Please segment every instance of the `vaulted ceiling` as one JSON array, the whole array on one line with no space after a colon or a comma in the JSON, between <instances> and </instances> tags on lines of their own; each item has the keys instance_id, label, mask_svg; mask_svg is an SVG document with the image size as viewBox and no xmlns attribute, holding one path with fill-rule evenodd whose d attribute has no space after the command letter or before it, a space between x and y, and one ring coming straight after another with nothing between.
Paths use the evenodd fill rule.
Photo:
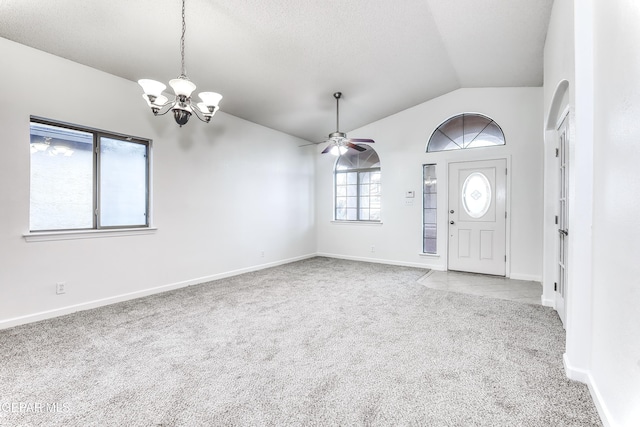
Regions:
<instances>
[{"instance_id":1,"label":"vaulted ceiling","mask_svg":"<svg viewBox=\"0 0 640 427\"><path fill-rule=\"evenodd\" d=\"M221 110L244 119L312 141L323 141L335 128L335 102L333 92L342 91L340 130L349 131L462 87L542 86L543 76L543 49L553 0L186 0L186 64L188 77L201 89L223 93ZM166 82L180 73L181 0L0 0L0 36L133 81L149 78ZM139 102L144 105L140 89L122 102Z\"/></svg>"}]
</instances>

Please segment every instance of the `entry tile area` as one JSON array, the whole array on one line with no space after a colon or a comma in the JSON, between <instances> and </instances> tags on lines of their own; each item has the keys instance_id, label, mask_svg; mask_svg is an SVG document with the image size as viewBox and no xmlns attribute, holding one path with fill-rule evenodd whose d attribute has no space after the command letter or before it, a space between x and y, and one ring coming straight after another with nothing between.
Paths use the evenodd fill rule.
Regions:
<instances>
[{"instance_id":1,"label":"entry tile area","mask_svg":"<svg viewBox=\"0 0 640 427\"><path fill-rule=\"evenodd\" d=\"M509 279L504 277L449 271L431 271L419 279L419 283L429 288L462 293L477 295L538 305L541 304L542 287L540 282Z\"/></svg>"}]
</instances>

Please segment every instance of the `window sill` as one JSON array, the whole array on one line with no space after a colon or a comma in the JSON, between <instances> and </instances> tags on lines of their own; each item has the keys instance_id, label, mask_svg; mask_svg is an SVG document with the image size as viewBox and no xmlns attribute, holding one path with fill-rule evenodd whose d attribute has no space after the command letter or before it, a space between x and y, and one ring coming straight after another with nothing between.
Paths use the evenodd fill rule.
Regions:
<instances>
[{"instance_id":1,"label":"window sill","mask_svg":"<svg viewBox=\"0 0 640 427\"><path fill-rule=\"evenodd\" d=\"M379 222L373 221L358 221L338 220L332 220L331 223L333 224L342 225L346 225L367 226L382 226L383 224L380 220Z\"/></svg>"},{"instance_id":2,"label":"window sill","mask_svg":"<svg viewBox=\"0 0 640 427\"><path fill-rule=\"evenodd\" d=\"M419 252L419 256L431 258L439 258L440 256L439 254L435 253L425 253L421 252L420 254Z\"/></svg>"},{"instance_id":3,"label":"window sill","mask_svg":"<svg viewBox=\"0 0 640 427\"><path fill-rule=\"evenodd\" d=\"M35 242L50 241L67 240L86 239L112 237L119 237L140 235L153 234L158 230L154 227L145 227L143 228L115 229L85 230L59 231L35 232L31 232L23 234L24 239L28 242Z\"/></svg>"}]
</instances>

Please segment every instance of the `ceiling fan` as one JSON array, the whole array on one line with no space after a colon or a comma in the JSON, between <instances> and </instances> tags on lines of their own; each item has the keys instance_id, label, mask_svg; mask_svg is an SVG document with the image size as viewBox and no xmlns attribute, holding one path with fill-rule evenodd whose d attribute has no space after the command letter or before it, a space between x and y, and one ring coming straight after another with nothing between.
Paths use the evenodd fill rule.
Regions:
<instances>
[{"instance_id":1,"label":"ceiling fan","mask_svg":"<svg viewBox=\"0 0 640 427\"><path fill-rule=\"evenodd\" d=\"M338 156L344 154L351 148L360 151L365 151L366 149L353 143L374 143L375 141L371 139L351 138L347 138L346 133L339 131L339 101L342 95L342 92L335 92L333 95L336 100L336 131L329 134L328 138L325 142L330 144L322 151L322 155L329 152Z\"/></svg>"}]
</instances>

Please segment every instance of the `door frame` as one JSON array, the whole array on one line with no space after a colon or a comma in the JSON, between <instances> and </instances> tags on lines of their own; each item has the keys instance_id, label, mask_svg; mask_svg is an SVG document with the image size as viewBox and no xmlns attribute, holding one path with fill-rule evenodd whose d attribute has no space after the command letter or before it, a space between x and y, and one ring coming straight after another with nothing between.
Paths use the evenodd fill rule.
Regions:
<instances>
[{"instance_id":1,"label":"door frame","mask_svg":"<svg viewBox=\"0 0 640 427\"><path fill-rule=\"evenodd\" d=\"M505 196L505 207L507 214L505 221L505 251L507 259L505 266L505 278L511 278L511 198L512 155L503 155L497 156L487 155L486 150L480 150L478 151L486 151L478 154L467 152L468 155L456 157L447 157L443 160L446 167L444 192L446 192L446 207L445 211L446 215L447 235L449 235L448 211L449 201L449 171L451 163L459 163L481 161L505 160L507 169ZM446 270L449 271L449 238L447 237L446 242L445 265Z\"/></svg>"}]
</instances>

